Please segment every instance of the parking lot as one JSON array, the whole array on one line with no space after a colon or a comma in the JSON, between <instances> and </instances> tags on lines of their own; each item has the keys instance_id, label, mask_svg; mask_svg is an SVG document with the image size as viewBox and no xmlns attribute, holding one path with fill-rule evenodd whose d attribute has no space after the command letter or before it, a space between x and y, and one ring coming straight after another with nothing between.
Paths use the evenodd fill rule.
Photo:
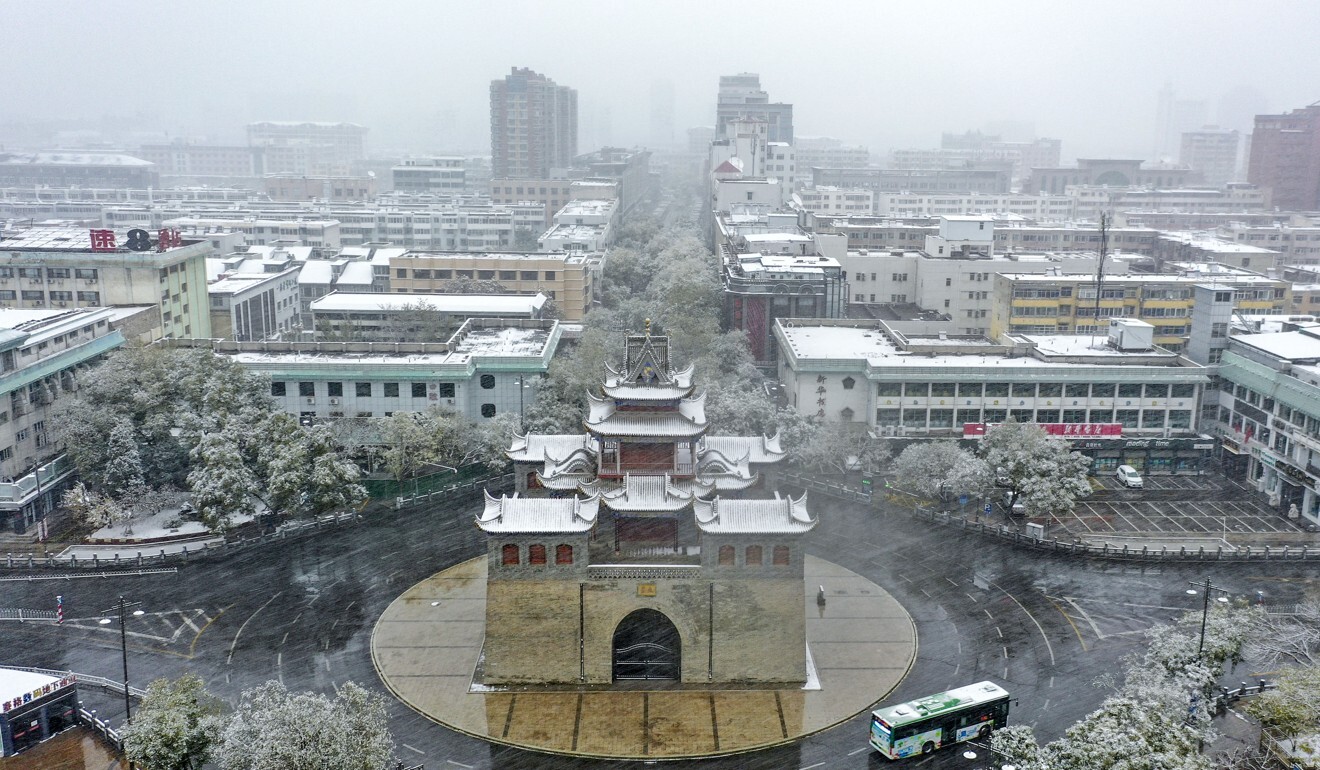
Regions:
<instances>
[{"instance_id":1,"label":"parking lot","mask_svg":"<svg viewBox=\"0 0 1320 770\"><path fill-rule=\"evenodd\" d=\"M1289 533L1303 531L1303 527L1268 505L1265 496L1217 473L1198 476L1145 476L1143 489L1126 489L1110 474L1093 478L1094 495L1078 502L1074 514L1051 516L1051 525L1075 536L1138 533L1162 533L1170 536L1195 538L1220 537L1234 533Z\"/></svg>"}]
</instances>

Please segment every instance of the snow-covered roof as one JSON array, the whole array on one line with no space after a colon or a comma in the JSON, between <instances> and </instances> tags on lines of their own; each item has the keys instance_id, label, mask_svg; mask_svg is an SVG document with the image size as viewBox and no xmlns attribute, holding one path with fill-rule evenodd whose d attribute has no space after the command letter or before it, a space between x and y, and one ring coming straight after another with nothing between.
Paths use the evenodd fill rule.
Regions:
<instances>
[{"instance_id":1,"label":"snow-covered roof","mask_svg":"<svg viewBox=\"0 0 1320 770\"><path fill-rule=\"evenodd\" d=\"M511 447L506 452L510 459L516 461L531 461L560 460L577 450L590 448L594 442L589 434L540 434L530 433L524 436L514 436Z\"/></svg>"},{"instance_id":2,"label":"snow-covered roof","mask_svg":"<svg viewBox=\"0 0 1320 770\"><path fill-rule=\"evenodd\" d=\"M802 534L811 530L816 522L807 510L805 491L800 498L781 498L777 492L774 499L758 500L725 499L719 498L710 501L696 500L693 504L697 525L706 534Z\"/></svg>"},{"instance_id":3,"label":"snow-covered roof","mask_svg":"<svg viewBox=\"0 0 1320 770\"><path fill-rule=\"evenodd\" d=\"M589 413L585 422L589 430L598 435L619 436L653 436L679 438L700 436L706 430L706 421L704 412L705 392L679 401L677 411L616 411L616 405L613 399L602 399L588 393Z\"/></svg>"},{"instance_id":4,"label":"snow-covered roof","mask_svg":"<svg viewBox=\"0 0 1320 770\"><path fill-rule=\"evenodd\" d=\"M476 520L478 527L490 534L572 533L589 531L596 522L599 506L599 498L594 496L585 499L574 496L569 498L525 498L517 495L494 498L487 492L485 496L485 507Z\"/></svg>"},{"instance_id":5,"label":"snow-covered roof","mask_svg":"<svg viewBox=\"0 0 1320 770\"><path fill-rule=\"evenodd\" d=\"M1320 360L1320 339L1315 334L1302 331L1289 331L1285 332L1244 335L1236 335L1232 337L1232 345L1249 347L1284 360L1292 361L1307 360Z\"/></svg>"},{"instance_id":6,"label":"snow-covered roof","mask_svg":"<svg viewBox=\"0 0 1320 770\"><path fill-rule=\"evenodd\" d=\"M623 485L607 490L603 490L600 494L603 503L614 510L634 512L648 512L680 511L692 502L693 496L691 491L678 488L672 483L669 475L634 475L630 474L625 476Z\"/></svg>"},{"instance_id":7,"label":"snow-covered roof","mask_svg":"<svg viewBox=\"0 0 1320 770\"><path fill-rule=\"evenodd\" d=\"M333 262L326 260L308 260L303 266L298 277L298 284L313 284L328 285L332 283L333 277Z\"/></svg>"},{"instance_id":8,"label":"snow-covered roof","mask_svg":"<svg viewBox=\"0 0 1320 770\"><path fill-rule=\"evenodd\" d=\"M350 261L344 268L337 280L336 284L355 285L371 285L373 281L373 265L367 261Z\"/></svg>"},{"instance_id":9,"label":"snow-covered roof","mask_svg":"<svg viewBox=\"0 0 1320 770\"><path fill-rule=\"evenodd\" d=\"M413 309L423 305L438 312L460 314L478 314L486 316L530 316L548 300L545 294L527 295L505 294L407 294L376 292L333 292L311 301L310 307L313 312L352 312L375 311L392 312Z\"/></svg>"},{"instance_id":10,"label":"snow-covered roof","mask_svg":"<svg viewBox=\"0 0 1320 770\"><path fill-rule=\"evenodd\" d=\"M784 459L788 454L781 448L779 435L777 431L773 436L706 436L702 443L702 450L718 452L727 458L746 458L747 462L757 464L774 463Z\"/></svg>"}]
</instances>

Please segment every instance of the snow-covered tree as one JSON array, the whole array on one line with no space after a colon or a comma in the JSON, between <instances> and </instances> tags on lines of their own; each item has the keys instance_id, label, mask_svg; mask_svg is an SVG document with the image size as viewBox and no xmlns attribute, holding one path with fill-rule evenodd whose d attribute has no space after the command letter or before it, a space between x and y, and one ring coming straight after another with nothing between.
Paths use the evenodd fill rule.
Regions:
<instances>
[{"instance_id":1,"label":"snow-covered tree","mask_svg":"<svg viewBox=\"0 0 1320 770\"><path fill-rule=\"evenodd\" d=\"M383 420L382 437L385 445L382 454L384 465L397 482L409 477L426 462L432 451L432 443L421 414L409 412L397 412Z\"/></svg>"},{"instance_id":2,"label":"snow-covered tree","mask_svg":"<svg viewBox=\"0 0 1320 770\"><path fill-rule=\"evenodd\" d=\"M830 423L822 424L814 424L805 442L794 449L791 457L801 466L809 470L838 474L853 470L871 471L889 461L890 452L887 446L875 440L860 426Z\"/></svg>"},{"instance_id":3,"label":"snow-covered tree","mask_svg":"<svg viewBox=\"0 0 1320 770\"><path fill-rule=\"evenodd\" d=\"M1246 644L1245 654L1248 658L1272 665L1320 666L1320 602L1313 600L1297 605L1290 614L1261 614L1257 625Z\"/></svg>"},{"instance_id":4,"label":"snow-covered tree","mask_svg":"<svg viewBox=\"0 0 1320 770\"><path fill-rule=\"evenodd\" d=\"M1095 711L1068 729L1063 737L1042 747L1037 745L1029 728L998 731L991 738L992 748L1002 760L1028 770L1110 770L1207 770L1215 766L1212 759L1200 753L1201 744L1213 737L1207 704L1211 686L1222 673L1225 664L1239 657L1254 611L1240 606L1215 609L1207 619L1204 648L1198 653L1202 612L1189 612L1173 624L1150 629L1146 651L1127 662L1122 686Z\"/></svg>"},{"instance_id":5,"label":"snow-covered tree","mask_svg":"<svg viewBox=\"0 0 1320 770\"><path fill-rule=\"evenodd\" d=\"M1077 499L1091 493L1087 473L1091 463L1085 456L1071 450L1063 438L1048 435L1039 425L1010 421L989 429L982 441L980 453L994 479L995 486L1007 490L1010 508L1021 497L1029 515L1045 515L1072 512Z\"/></svg>"},{"instance_id":6,"label":"snow-covered tree","mask_svg":"<svg viewBox=\"0 0 1320 770\"><path fill-rule=\"evenodd\" d=\"M334 698L312 693L291 693L279 682L272 681L242 693L238 707L225 728L214 756L223 770L381 770L389 765L393 752L393 740L389 730L384 699L351 682L340 686Z\"/></svg>"},{"instance_id":7,"label":"snow-covered tree","mask_svg":"<svg viewBox=\"0 0 1320 770\"><path fill-rule=\"evenodd\" d=\"M223 529L228 527L234 516L255 513L254 495L258 492L257 478L243 461L238 448L225 432L205 434L193 453L193 465L187 479L192 498L202 521L209 527Z\"/></svg>"},{"instance_id":8,"label":"snow-covered tree","mask_svg":"<svg viewBox=\"0 0 1320 770\"><path fill-rule=\"evenodd\" d=\"M75 520L97 529L109 526L124 520L124 510L113 498L90 489L82 481L65 491L60 504L71 511Z\"/></svg>"},{"instance_id":9,"label":"snow-covered tree","mask_svg":"<svg viewBox=\"0 0 1320 770\"><path fill-rule=\"evenodd\" d=\"M1258 720L1264 728L1281 741L1320 732L1320 667L1309 665L1282 669L1274 676L1278 688L1243 701L1242 709Z\"/></svg>"},{"instance_id":10,"label":"snow-covered tree","mask_svg":"<svg viewBox=\"0 0 1320 770\"><path fill-rule=\"evenodd\" d=\"M108 458L103 470L101 486L115 495L119 495L130 489L144 485L144 474L133 425L126 419L121 419L115 423L108 437L107 446Z\"/></svg>"},{"instance_id":11,"label":"snow-covered tree","mask_svg":"<svg viewBox=\"0 0 1320 770\"><path fill-rule=\"evenodd\" d=\"M157 679L148 686L146 694L134 714L134 721L123 730L124 750L129 760L151 770L198 770L210 760L213 746L223 727L223 703L207 691L200 677L190 673L173 680Z\"/></svg>"},{"instance_id":12,"label":"snow-covered tree","mask_svg":"<svg viewBox=\"0 0 1320 770\"><path fill-rule=\"evenodd\" d=\"M892 472L903 488L929 498L980 492L989 485L990 479L986 463L967 450L960 448L956 442L949 440L913 443L903 450L893 463Z\"/></svg>"},{"instance_id":13,"label":"snow-covered tree","mask_svg":"<svg viewBox=\"0 0 1320 770\"><path fill-rule=\"evenodd\" d=\"M298 516L312 516L329 511L358 507L366 498L366 489L359 483L360 473L356 465L340 456L328 431L322 427L314 427L288 437L281 444L272 447L265 457L267 495L266 502L272 511Z\"/></svg>"}]
</instances>

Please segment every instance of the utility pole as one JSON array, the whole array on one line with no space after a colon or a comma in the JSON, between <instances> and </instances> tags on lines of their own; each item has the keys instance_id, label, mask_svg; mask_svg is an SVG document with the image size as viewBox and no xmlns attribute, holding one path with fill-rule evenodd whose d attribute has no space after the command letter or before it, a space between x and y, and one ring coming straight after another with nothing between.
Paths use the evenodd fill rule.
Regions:
<instances>
[{"instance_id":1,"label":"utility pole","mask_svg":"<svg viewBox=\"0 0 1320 770\"><path fill-rule=\"evenodd\" d=\"M1203 654L1205 635L1208 617L1208 612L1210 597L1212 591L1226 595L1228 591L1214 586L1208 576L1201 582L1189 581L1189 585L1200 588L1203 596L1203 612L1198 649L1198 658ZM1223 604L1228 602L1226 596L1220 596L1215 599ZM1194 588L1186 590L1189 595L1195 595L1199 592Z\"/></svg>"},{"instance_id":2,"label":"utility pole","mask_svg":"<svg viewBox=\"0 0 1320 770\"><path fill-rule=\"evenodd\" d=\"M126 602L125 596L119 595L116 606L102 612L102 614L109 614L117 612L120 624L123 673L123 690L126 722L131 722L131 708L129 690L129 681L126 640L126 625L127 609L142 604L138 602ZM106 625L110 622L110 618L102 618L99 622ZM135 610L132 615L137 616L144 614L142 610Z\"/></svg>"},{"instance_id":3,"label":"utility pole","mask_svg":"<svg viewBox=\"0 0 1320 770\"><path fill-rule=\"evenodd\" d=\"M1101 319L1100 312L1104 273L1104 265L1107 254L1107 246L1109 215L1106 211L1100 214L1100 247L1097 261L1096 284L1094 307L1095 327L1096 331L1100 332Z\"/></svg>"}]
</instances>

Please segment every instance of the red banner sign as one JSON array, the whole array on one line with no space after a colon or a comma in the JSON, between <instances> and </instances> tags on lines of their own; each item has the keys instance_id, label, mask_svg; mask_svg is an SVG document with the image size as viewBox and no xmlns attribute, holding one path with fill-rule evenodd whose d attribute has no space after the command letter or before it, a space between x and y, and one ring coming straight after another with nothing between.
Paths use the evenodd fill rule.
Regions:
<instances>
[{"instance_id":1,"label":"red banner sign","mask_svg":"<svg viewBox=\"0 0 1320 770\"><path fill-rule=\"evenodd\" d=\"M1095 437L1099 436L1108 437L1120 437L1122 433L1122 423L1043 423L1037 425L1050 435L1070 437ZM985 435L987 428L993 427L998 424L972 423L965 423L963 427L965 438L971 438Z\"/></svg>"}]
</instances>

